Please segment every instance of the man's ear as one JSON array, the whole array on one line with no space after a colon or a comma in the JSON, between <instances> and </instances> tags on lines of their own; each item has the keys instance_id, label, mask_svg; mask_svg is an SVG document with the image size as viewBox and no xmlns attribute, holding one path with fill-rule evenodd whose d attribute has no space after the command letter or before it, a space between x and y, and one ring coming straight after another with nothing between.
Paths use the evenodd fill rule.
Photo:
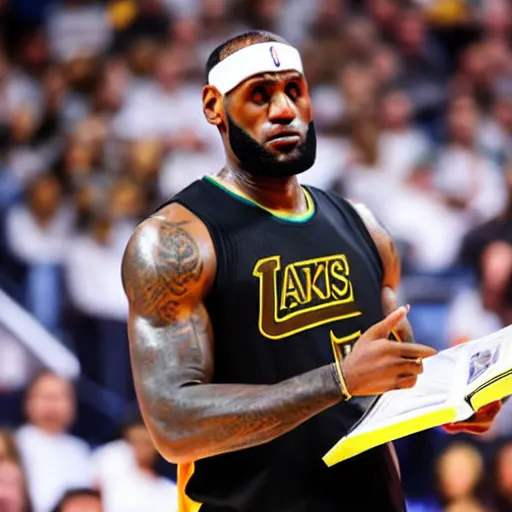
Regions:
<instances>
[{"instance_id":1,"label":"man's ear","mask_svg":"<svg viewBox=\"0 0 512 512\"><path fill-rule=\"evenodd\" d=\"M205 85L202 90L203 111L208 122L213 125L220 127L223 123L223 115L224 111L223 106L222 97L218 89L210 85Z\"/></svg>"}]
</instances>

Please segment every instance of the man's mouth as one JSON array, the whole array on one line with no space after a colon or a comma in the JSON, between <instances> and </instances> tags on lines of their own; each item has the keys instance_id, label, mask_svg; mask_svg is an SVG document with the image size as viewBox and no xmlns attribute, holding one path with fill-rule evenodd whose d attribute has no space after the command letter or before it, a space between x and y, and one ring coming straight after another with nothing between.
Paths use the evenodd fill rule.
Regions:
<instances>
[{"instance_id":1,"label":"man's mouth","mask_svg":"<svg viewBox=\"0 0 512 512\"><path fill-rule=\"evenodd\" d=\"M286 130L282 130L270 136L267 140L267 144L276 149L284 149L287 147L293 147L300 143L301 139L301 134L296 131Z\"/></svg>"}]
</instances>

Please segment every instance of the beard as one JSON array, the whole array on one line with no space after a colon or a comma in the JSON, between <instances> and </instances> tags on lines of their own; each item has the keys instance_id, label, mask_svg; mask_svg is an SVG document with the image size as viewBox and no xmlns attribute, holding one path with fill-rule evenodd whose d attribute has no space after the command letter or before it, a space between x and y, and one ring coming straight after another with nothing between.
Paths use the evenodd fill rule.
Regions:
<instances>
[{"instance_id":1,"label":"beard","mask_svg":"<svg viewBox=\"0 0 512 512\"><path fill-rule=\"evenodd\" d=\"M255 176L278 177L284 178L293 176L304 172L312 167L316 158L316 133L314 123L309 123L305 141L295 147L288 153L281 153L286 159L280 160L279 156L267 150L246 132L231 120L231 116L227 113L228 125L228 133L231 149L239 161L242 169Z\"/></svg>"}]
</instances>

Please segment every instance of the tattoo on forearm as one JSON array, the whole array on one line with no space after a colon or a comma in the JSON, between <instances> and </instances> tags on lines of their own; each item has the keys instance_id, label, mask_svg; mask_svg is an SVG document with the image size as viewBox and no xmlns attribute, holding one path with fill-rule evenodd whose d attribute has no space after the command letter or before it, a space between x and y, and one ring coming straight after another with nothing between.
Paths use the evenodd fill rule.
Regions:
<instances>
[{"instance_id":1,"label":"tattoo on forearm","mask_svg":"<svg viewBox=\"0 0 512 512\"><path fill-rule=\"evenodd\" d=\"M133 362L137 372L140 394L151 414L151 421L161 437L169 441L169 446L176 442L180 448L196 458L200 458L260 444L275 438L297 426L309 418L338 402L341 398L332 370L327 366L273 386L232 384L210 384L213 370L208 361L211 329L205 309L201 308L187 321L156 331L146 322L142 322L137 326L133 354Z\"/></svg>"},{"instance_id":2,"label":"tattoo on forearm","mask_svg":"<svg viewBox=\"0 0 512 512\"><path fill-rule=\"evenodd\" d=\"M130 339L132 364L138 395L151 427L171 454L179 453L195 459L257 445L276 438L341 400L339 386L329 365L274 385L212 384L214 369L213 359L214 339L210 319L199 297L191 301L208 272L204 269L198 245L187 229L186 222L175 223L162 221L160 225L142 235L132 247L123 264L123 279L133 312L130 321Z\"/></svg>"}]
</instances>

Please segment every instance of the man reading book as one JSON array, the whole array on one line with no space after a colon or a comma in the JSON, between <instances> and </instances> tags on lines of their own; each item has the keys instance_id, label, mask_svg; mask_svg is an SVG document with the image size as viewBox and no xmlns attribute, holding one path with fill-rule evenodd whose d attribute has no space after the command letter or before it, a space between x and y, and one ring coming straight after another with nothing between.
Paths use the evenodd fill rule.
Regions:
<instances>
[{"instance_id":1,"label":"man reading book","mask_svg":"<svg viewBox=\"0 0 512 512\"><path fill-rule=\"evenodd\" d=\"M436 353L434 349L415 343L405 318L408 308L397 308L395 292L401 275L398 257L391 239L365 208L313 187L301 187L296 175L312 167L316 153L316 137L308 86L299 51L274 34L251 32L234 37L214 50L208 62L202 97L205 119L217 129L226 150L226 165L219 173L197 180L170 200L138 227L126 250L123 265L123 280L130 306L129 330L134 378L142 412L158 450L168 460L178 464L180 512L266 511L321 512L403 512L404 504L399 475L388 445L380 447L330 469L322 462L323 453L358 420L375 396L390 390L412 388L422 370L422 360ZM472 422L454 427L460 431L486 428L490 422L488 411L476 414ZM360 492L361 481L371 482L371 492ZM388 339L392 330L403 343Z\"/></svg>"}]
</instances>

